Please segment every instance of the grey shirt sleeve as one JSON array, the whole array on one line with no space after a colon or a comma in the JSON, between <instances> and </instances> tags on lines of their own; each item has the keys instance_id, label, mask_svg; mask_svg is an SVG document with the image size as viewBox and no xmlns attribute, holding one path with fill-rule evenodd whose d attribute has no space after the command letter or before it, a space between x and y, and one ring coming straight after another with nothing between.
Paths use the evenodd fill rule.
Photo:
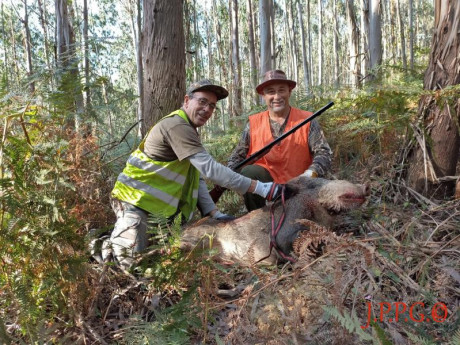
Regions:
<instances>
[{"instance_id":1,"label":"grey shirt sleeve","mask_svg":"<svg viewBox=\"0 0 460 345\"><path fill-rule=\"evenodd\" d=\"M214 183L218 185L235 191L241 194L246 193L249 188L251 183L251 179L233 171L229 168L217 162L206 151L194 154L189 157L188 158L193 166L198 169L201 175L212 181Z\"/></svg>"},{"instance_id":2,"label":"grey shirt sleeve","mask_svg":"<svg viewBox=\"0 0 460 345\"><path fill-rule=\"evenodd\" d=\"M203 215L208 215L212 210L217 209L217 207L213 201L208 191L206 183L203 178L200 177L198 192L198 206L201 211Z\"/></svg>"}]
</instances>

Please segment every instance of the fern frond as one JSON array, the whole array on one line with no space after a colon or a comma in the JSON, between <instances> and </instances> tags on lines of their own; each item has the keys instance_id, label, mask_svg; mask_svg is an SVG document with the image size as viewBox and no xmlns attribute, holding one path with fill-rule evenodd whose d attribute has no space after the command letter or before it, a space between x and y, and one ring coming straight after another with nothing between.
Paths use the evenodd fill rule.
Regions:
<instances>
[{"instance_id":1,"label":"fern frond","mask_svg":"<svg viewBox=\"0 0 460 345\"><path fill-rule=\"evenodd\" d=\"M431 340L418 335L413 334L409 332L407 332L409 338L414 344L421 345L436 345L436 343Z\"/></svg>"},{"instance_id":2,"label":"fern frond","mask_svg":"<svg viewBox=\"0 0 460 345\"><path fill-rule=\"evenodd\" d=\"M342 314L335 306L322 306L323 310L329 315L335 318L339 322L342 327L346 329L349 333L358 335L361 340L371 340L374 338L365 332L361 328L361 322L356 315L356 313L352 313L352 315L348 315L347 313Z\"/></svg>"}]
</instances>

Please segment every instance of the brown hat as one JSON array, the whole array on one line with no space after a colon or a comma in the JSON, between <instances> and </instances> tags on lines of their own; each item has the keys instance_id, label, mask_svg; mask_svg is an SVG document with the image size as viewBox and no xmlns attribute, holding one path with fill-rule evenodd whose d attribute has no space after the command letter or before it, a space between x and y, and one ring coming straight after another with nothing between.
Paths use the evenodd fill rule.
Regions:
<instances>
[{"instance_id":1,"label":"brown hat","mask_svg":"<svg viewBox=\"0 0 460 345\"><path fill-rule=\"evenodd\" d=\"M216 95L217 99L217 100L221 100L227 97L229 93L226 89L220 86L214 84L208 79L204 79L193 83L188 87L187 94L191 94L198 91L208 91L212 92Z\"/></svg>"},{"instance_id":2,"label":"brown hat","mask_svg":"<svg viewBox=\"0 0 460 345\"><path fill-rule=\"evenodd\" d=\"M265 73L263 80L263 82L256 87L256 90L258 94L263 95L263 89L268 86L274 83L286 83L289 85L290 89L294 89L296 86L296 82L292 80L287 79L285 72L281 70L270 70Z\"/></svg>"}]
</instances>

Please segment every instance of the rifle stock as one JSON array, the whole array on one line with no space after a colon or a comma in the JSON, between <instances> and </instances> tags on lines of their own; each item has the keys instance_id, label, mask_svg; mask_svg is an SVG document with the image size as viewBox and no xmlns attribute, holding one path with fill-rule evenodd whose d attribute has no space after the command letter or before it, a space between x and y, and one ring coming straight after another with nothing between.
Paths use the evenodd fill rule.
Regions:
<instances>
[{"instance_id":1,"label":"rifle stock","mask_svg":"<svg viewBox=\"0 0 460 345\"><path fill-rule=\"evenodd\" d=\"M324 106L309 117L267 145L244 160L234 167L233 171L236 171L244 166L257 160L267 154L272 147L283 140L287 137L295 132L300 128L310 122L315 118L334 105L334 102L330 102ZM220 198L227 188L221 186L215 185L213 189L210 192L212 200L216 203Z\"/></svg>"}]
</instances>

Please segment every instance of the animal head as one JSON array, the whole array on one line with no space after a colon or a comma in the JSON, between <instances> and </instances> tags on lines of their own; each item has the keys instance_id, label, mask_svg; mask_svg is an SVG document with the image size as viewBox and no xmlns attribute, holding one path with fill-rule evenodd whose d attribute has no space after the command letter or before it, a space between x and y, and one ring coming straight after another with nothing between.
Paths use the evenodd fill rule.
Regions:
<instances>
[{"instance_id":1,"label":"animal head","mask_svg":"<svg viewBox=\"0 0 460 345\"><path fill-rule=\"evenodd\" d=\"M354 209L360 206L365 202L366 198L369 194L369 188L367 185L355 184L345 180L329 180L321 178L309 178L301 176L288 182L286 186L286 198L292 198L297 195L303 199L308 200L320 205L330 212L338 213L344 211Z\"/></svg>"}]
</instances>

